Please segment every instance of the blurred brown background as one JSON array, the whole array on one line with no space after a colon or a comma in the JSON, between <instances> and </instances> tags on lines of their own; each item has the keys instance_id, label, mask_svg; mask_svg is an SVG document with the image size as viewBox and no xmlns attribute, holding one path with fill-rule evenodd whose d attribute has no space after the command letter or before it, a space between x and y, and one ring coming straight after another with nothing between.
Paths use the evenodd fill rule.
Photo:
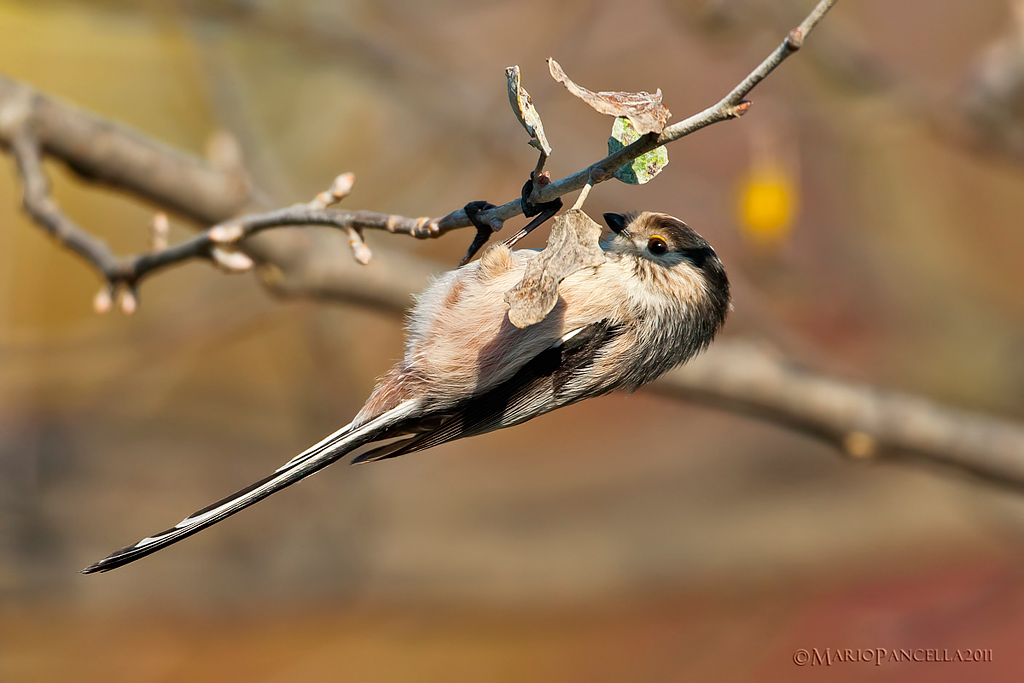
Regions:
<instances>
[{"instance_id":1,"label":"blurred brown background","mask_svg":"<svg viewBox=\"0 0 1024 683\"><path fill-rule=\"evenodd\" d=\"M99 279L23 217L12 159L3 154L0 199L0 681L382 681L401 680L564 681L1019 680L1024 671L1024 497L931 469L846 462L830 448L786 429L642 393L588 401L517 428L368 467L335 466L193 539L109 575L79 576L78 568L256 479L351 418L379 375L402 353L401 320L354 306L273 299L249 276L229 276L197 263L148 280L138 314L95 316L90 306ZM536 158L507 104L503 68L518 63L555 150L548 169L562 177L603 156L609 124L547 77L544 59L553 55L576 81L593 89L662 90L676 121L718 100L780 41L813 4L759 0L523 3L220 0L212 2L0 2L0 71L194 153L219 129L237 136L252 176L277 205L306 201L346 170L358 178L345 207L436 217L477 198L501 203L515 197ZM1009 158L993 120L947 107L1024 117L1021 101L988 94L970 74L993 44L1024 39L1007 0L913 2L842 1L800 52L753 92L751 113L671 145L668 169L645 187L601 184L587 201L590 214L646 208L678 214L715 244L734 281L735 309L726 334L764 339L824 373L925 395L959 406L1024 420L1024 163ZM124 254L143 250L152 208L86 184L53 163L54 194L69 214ZM992 663L793 665L795 649L812 648L990 648ZM375 232L367 240L454 265L471 237L465 230L430 243ZM779 205L742 208L764 186ZM172 241L189 235L189 225L173 222Z\"/></svg>"}]
</instances>

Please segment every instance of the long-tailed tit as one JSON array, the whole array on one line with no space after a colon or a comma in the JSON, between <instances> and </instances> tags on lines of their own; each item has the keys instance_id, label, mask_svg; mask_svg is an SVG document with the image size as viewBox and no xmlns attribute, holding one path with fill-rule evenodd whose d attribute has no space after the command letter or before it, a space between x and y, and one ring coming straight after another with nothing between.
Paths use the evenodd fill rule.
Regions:
<instances>
[{"instance_id":1,"label":"long-tailed tit","mask_svg":"<svg viewBox=\"0 0 1024 683\"><path fill-rule=\"evenodd\" d=\"M271 475L191 515L172 528L139 541L82 570L86 573L107 571L133 561L187 537L304 478L363 446L374 444L352 461L363 462L395 457L465 437L513 426L558 408L618 389L633 391L706 348L724 323L730 304L729 284L722 263L709 244L681 221L665 214L645 212L635 215L604 214L613 233L602 244L605 262L570 274L560 285L557 305L541 322L521 329L509 323L505 294L522 280L526 263L539 252L497 245L484 253L481 259L441 276L421 295L409 319L405 358L384 376L353 421L283 465Z\"/></svg>"}]
</instances>

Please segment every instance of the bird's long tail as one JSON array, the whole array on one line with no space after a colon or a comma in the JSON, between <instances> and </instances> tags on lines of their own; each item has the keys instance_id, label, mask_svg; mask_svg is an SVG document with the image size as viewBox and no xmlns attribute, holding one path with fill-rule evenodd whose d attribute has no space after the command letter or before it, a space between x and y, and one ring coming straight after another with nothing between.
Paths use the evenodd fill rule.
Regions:
<instances>
[{"instance_id":1,"label":"bird's long tail","mask_svg":"<svg viewBox=\"0 0 1024 683\"><path fill-rule=\"evenodd\" d=\"M363 425L353 428L347 425L297 456L267 477L215 503L193 513L173 527L114 552L107 557L81 570L85 574L108 571L141 558L187 537L228 517L274 493L316 472L363 445L380 438L390 428L411 414L417 408L415 400L409 400Z\"/></svg>"}]
</instances>

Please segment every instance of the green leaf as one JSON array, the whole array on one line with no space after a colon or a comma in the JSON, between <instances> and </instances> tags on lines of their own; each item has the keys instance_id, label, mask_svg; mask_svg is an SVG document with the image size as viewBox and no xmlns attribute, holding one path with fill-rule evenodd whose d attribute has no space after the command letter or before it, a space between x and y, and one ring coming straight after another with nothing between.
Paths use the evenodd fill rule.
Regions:
<instances>
[{"instance_id":1,"label":"green leaf","mask_svg":"<svg viewBox=\"0 0 1024 683\"><path fill-rule=\"evenodd\" d=\"M614 174L617 179L628 184L645 184L657 175L668 163L668 154L665 146L661 146L640 156L631 162L619 168ZM613 125L612 134L608 141L608 153L612 154L639 139L640 135L626 117L618 117Z\"/></svg>"}]
</instances>

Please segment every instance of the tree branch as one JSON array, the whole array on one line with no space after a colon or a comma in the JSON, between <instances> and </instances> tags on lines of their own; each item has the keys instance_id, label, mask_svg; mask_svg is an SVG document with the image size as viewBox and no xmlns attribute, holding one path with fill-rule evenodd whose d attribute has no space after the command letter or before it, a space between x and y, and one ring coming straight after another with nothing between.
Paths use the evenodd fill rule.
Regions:
<instances>
[{"instance_id":1,"label":"tree branch","mask_svg":"<svg viewBox=\"0 0 1024 683\"><path fill-rule=\"evenodd\" d=\"M835 4L838 0L821 0L811 12L763 62L749 74L718 103L682 121L667 127L659 134L651 133L584 169L564 178L545 185L538 185L531 200L535 203L547 202L573 191L580 190L589 183L596 184L610 179L619 168L646 153L682 138L710 125L741 116L749 109L750 103L742 101L744 97L787 58L801 48L807 35ZM480 213L481 220L506 220L520 212L517 199L489 211ZM451 223L464 228L465 213L457 210L440 220L439 229L442 233L450 229Z\"/></svg>"},{"instance_id":2,"label":"tree branch","mask_svg":"<svg viewBox=\"0 0 1024 683\"><path fill-rule=\"evenodd\" d=\"M855 458L918 456L932 462L955 467L987 479L1020 487L1024 486L1024 425L947 407L919 397L826 377L802 368L750 342L718 342L708 352L648 386L655 392L779 423L825 440Z\"/></svg>"},{"instance_id":3,"label":"tree branch","mask_svg":"<svg viewBox=\"0 0 1024 683\"><path fill-rule=\"evenodd\" d=\"M380 230L422 239L439 237L450 231L475 225L461 208L439 219L413 218L371 212L334 209L314 202L223 221L226 214L233 214L252 198L252 191L242 174L229 174L198 159L164 147L124 127L54 102L24 85L0 76L0 144L13 144L13 134L4 134L3 118L17 118L24 153L36 158L32 181L42 180L43 193L32 209L28 206L30 182L20 161L26 184L26 207L34 219L100 270L111 287L136 287L143 278L159 270L195 258L210 258L230 269L243 269L251 263L241 262L237 268L217 251L217 244L234 243L269 229L287 226L320 225L344 229L360 264L369 260L369 252L362 240L362 229ZM53 208L38 160L40 147L66 162L77 174L139 195L184 216L210 223L225 221L177 246L154 253L117 259L104 244L86 233ZM742 115L750 105L742 99L792 53L801 47L805 37L838 0L821 0L807 18L752 72L717 104L657 134L651 134L560 181L534 184L532 203L548 203L563 195L609 179L618 168L657 147L679 139L711 124ZM477 214L477 221L499 228L504 221L523 212L521 197ZM45 195L47 212L42 212Z\"/></svg>"},{"instance_id":4,"label":"tree branch","mask_svg":"<svg viewBox=\"0 0 1024 683\"><path fill-rule=\"evenodd\" d=\"M61 102L0 74L0 146L9 146L15 127L10 124L16 120L28 126L44 153L62 160L80 177L128 192L201 224L210 225L231 216L253 202L252 189L241 171L221 169L202 159L179 151L151 139L132 129Z\"/></svg>"},{"instance_id":5,"label":"tree branch","mask_svg":"<svg viewBox=\"0 0 1024 683\"><path fill-rule=\"evenodd\" d=\"M196 257L211 258L216 243L211 240L208 231L181 244L142 255L124 258L117 257L103 241L85 231L62 212L50 194L49 184L42 166L41 147L25 122L16 126L11 136L11 150L23 182L23 204L30 217L59 242L95 267L108 283L108 289L97 301L99 310L106 310L118 289L123 286L128 288L125 311L132 312L137 301L133 291L143 277L166 266Z\"/></svg>"},{"instance_id":6,"label":"tree branch","mask_svg":"<svg viewBox=\"0 0 1024 683\"><path fill-rule=\"evenodd\" d=\"M812 11L762 63L749 74L718 103L682 121L667 127L659 134L648 134L622 149L567 177L544 184L536 183L531 201L535 204L546 203L574 191L583 189L589 182L595 184L609 180L617 169L652 150L680 139L712 124L741 116L751 105L742 99L789 56L801 48L806 37L838 0L821 0ZM462 208L440 218L430 219L389 216L367 212L350 212L342 210L332 210L309 215L317 223L341 227L356 224L363 228L380 230L422 238L437 238L453 230L474 226ZM478 214L478 221L498 225L522 213L522 200L518 198ZM297 216L288 210L248 218L264 229L279 224L296 224L292 222L274 224L276 219L297 220Z\"/></svg>"},{"instance_id":7,"label":"tree branch","mask_svg":"<svg viewBox=\"0 0 1024 683\"><path fill-rule=\"evenodd\" d=\"M223 169L201 158L164 145L135 130L67 104L0 74L0 146L13 154L16 135L30 135L35 157L42 153L60 161L83 179L124 191L200 225L219 224L262 203L240 169ZM256 261L259 278L272 292L285 296L306 296L350 302L391 310L403 310L413 301L407 287L423 288L435 270L431 265L401 251L382 246L376 249L382 257L375 269L364 269L350 257L350 240L332 231L311 232L298 230L254 235L238 245L238 249ZM117 258L109 253L99 262L75 250L104 275L114 273L126 283L135 269L146 274L192 258L206 258L210 245L208 235L200 234L160 253L144 254L124 260L137 260L134 268L111 264ZM43 195L32 187L32 197L49 197L48 183L41 171L31 173L33 180L43 177ZM23 146L23 158L34 153ZM92 250L96 254L102 253L104 246Z\"/></svg>"},{"instance_id":8,"label":"tree branch","mask_svg":"<svg viewBox=\"0 0 1024 683\"><path fill-rule=\"evenodd\" d=\"M63 245L89 262L110 280L119 268L119 261L105 242L86 232L64 214L50 195L49 184L42 167L42 154L40 146L25 124L17 125L11 138L11 151L23 181L23 205L30 217Z\"/></svg>"}]
</instances>

